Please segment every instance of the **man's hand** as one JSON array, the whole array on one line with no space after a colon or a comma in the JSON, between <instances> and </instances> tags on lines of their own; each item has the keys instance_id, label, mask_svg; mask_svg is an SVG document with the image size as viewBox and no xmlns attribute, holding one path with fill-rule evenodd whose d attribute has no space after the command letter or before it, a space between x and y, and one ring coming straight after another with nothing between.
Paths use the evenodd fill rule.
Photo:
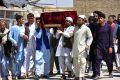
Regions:
<instances>
[{"instance_id":1,"label":"man's hand","mask_svg":"<svg viewBox=\"0 0 120 80\"><path fill-rule=\"evenodd\" d=\"M60 30L58 30L56 31L60 34L64 33Z\"/></svg>"},{"instance_id":2,"label":"man's hand","mask_svg":"<svg viewBox=\"0 0 120 80\"><path fill-rule=\"evenodd\" d=\"M15 49L18 49L18 45L16 44L14 44Z\"/></svg>"},{"instance_id":3,"label":"man's hand","mask_svg":"<svg viewBox=\"0 0 120 80\"><path fill-rule=\"evenodd\" d=\"M3 39L2 44L6 44L6 40L5 42Z\"/></svg>"},{"instance_id":4,"label":"man's hand","mask_svg":"<svg viewBox=\"0 0 120 80\"><path fill-rule=\"evenodd\" d=\"M87 46L85 49L86 53L88 50Z\"/></svg>"},{"instance_id":5,"label":"man's hand","mask_svg":"<svg viewBox=\"0 0 120 80\"><path fill-rule=\"evenodd\" d=\"M112 54L112 50L113 52L112 48L109 48L109 54Z\"/></svg>"},{"instance_id":6,"label":"man's hand","mask_svg":"<svg viewBox=\"0 0 120 80\"><path fill-rule=\"evenodd\" d=\"M23 35L23 39L26 41L28 41L28 36L27 35Z\"/></svg>"}]
</instances>

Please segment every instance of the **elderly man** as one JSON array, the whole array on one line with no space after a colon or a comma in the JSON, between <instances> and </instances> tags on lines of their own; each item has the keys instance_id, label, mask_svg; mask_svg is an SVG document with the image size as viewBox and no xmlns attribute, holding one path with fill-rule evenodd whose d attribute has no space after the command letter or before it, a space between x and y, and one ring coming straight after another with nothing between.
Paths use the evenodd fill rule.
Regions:
<instances>
[{"instance_id":1,"label":"elderly man","mask_svg":"<svg viewBox=\"0 0 120 80\"><path fill-rule=\"evenodd\" d=\"M7 58L11 58L10 57L9 53L10 55L9 51L11 51L7 49L10 49L9 46L10 48L7 37L8 35L9 30L6 28L7 26L5 21L4 20L0 20L0 76L1 76L3 80L8 80L9 72L8 74L8 70L7 61L6 63Z\"/></svg>"},{"instance_id":2,"label":"elderly man","mask_svg":"<svg viewBox=\"0 0 120 80\"><path fill-rule=\"evenodd\" d=\"M65 72L65 66L67 66L67 67L71 72L72 70L71 57L70 53L72 48L72 44L71 39L73 34L74 28L72 25L73 21L74 20L70 17L66 17L66 28L64 30L64 32L63 32L59 30L58 31L59 34L61 34L61 38L60 38L56 53L56 57L57 55L58 57L60 68L61 69L60 72L62 75L62 77L61 77L63 80L66 79Z\"/></svg>"},{"instance_id":3,"label":"elderly man","mask_svg":"<svg viewBox=\"0 0 120 80\"><path fill-rule=\"evenodd\" d=\"M75 80L79 80L79 78L82 78L80 80L83 79L81 80L85 80L84 76L85 72L86 59L88 51L89 48L91 44L93 39L92 34L89 28L84 24L85 22L85 17L86 19L85 15L80 15L78 16L77 25L74 30L74 40L72 52L73 59L73 63L75 74Z\"/></svg>"}]
</instances>

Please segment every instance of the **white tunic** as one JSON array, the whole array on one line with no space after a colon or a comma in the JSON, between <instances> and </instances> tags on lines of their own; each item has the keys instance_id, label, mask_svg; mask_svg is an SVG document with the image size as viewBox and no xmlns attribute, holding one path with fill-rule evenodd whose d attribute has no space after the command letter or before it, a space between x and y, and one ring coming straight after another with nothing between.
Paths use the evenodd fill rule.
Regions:
<instances>
[{"instance_id":1,"label":"white tunic","mask_svg":"<svg viewBox=\"0 0 120 80\"><path fill-rule=\"evenodd\" d=\"M72 52L72 57L78 57L78 55L82 55L84 54L80 54L83 53L83 50L84 52L86 47L90 47L91 44L93 39L90 29L85 25L83 24L80 28L77 26L75 27L74 32L74 40Z\"/></svg>"},{"instance_id":2,"label":"white tunic","mask_svg":"<svg viewBox=\"0 0 120 80\"><path fill-rule=\"evenodd\" d=\"M69 56L70 54L70 49L68 49L68 52L64 51L65 50L63 46L63 36L68 37L68 38L73 36L74 27L72 26L70 26L66 28L65 27L63 35L61 36L59 42L56 52L56 56ZM64 53L65 52L67 53Z\"/></svg>"}]
</instances>

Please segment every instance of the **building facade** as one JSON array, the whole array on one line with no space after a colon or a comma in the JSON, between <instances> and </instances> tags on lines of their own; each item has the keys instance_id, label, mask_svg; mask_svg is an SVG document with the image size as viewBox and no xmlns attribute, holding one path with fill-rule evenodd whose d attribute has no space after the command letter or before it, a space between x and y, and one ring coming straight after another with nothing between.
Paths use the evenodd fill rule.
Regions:
<instances>
[{"instance_id":1,"label":"building facade","mask_svg":"<svg viewBox=\"0 0 120 80\"><path fill-rule=\"evenodd\" d=\"M120 0L73 0L74 4L72 5L74 5L74 9L76 10L78 14L84 14L88 16L90 15L90 13L96 10L98 10L104 12L107 16L112 14L116 15L120 13Z\"/></svg>"}]
</instances>

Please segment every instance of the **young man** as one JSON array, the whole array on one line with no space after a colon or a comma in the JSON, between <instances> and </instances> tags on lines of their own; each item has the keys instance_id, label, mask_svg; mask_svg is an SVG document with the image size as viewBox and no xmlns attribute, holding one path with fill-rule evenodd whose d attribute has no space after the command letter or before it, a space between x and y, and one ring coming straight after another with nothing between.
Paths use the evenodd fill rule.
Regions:
<instances>
[{"instance_id":1,"label":"young man","mask_svg":"<svg viewBox=\"0 0 120 80\"><path fill-rule=\"evenodd\" d=\"M116 55L117 66L119 71L120 71L120 14L118 14L117 25L118 23L118 29L116 34L117 36L118 44L117 42L118 46L118 47Z\"/></svg>"},{"instance_id":2,"label":"young man","mask_svg":"<svg viewBox=\"0 0 120 80\"><path fill-rule=\"evenodd\" d=\"M109 74L110 77L114 77L112 75L113 66L112 55L113 39L113 34L112 29L110 25L106 23L105 16L105 14L101 12L99 15L99 20L100 26L97 28L96 33L96 44L95 42L96 46L94 50L95 54L95 75L94 79L97 80L95 79L99 79L100 73L100 65L102 60L105 60L106 63L108 68Z\"/></svg>"},{"instance_id":3,"label":"young man","mask_svg":"<svg viewBox=\"0 0 120 80\"><path fill-rule=\"evenodd\" d=\"M35 52L35 40L33 35L34 35L35 30L36 26L35 23L34 14L30 13L27 15L27 19L28 21L29 22L25 23L25 33L28 37L29 39L26 43L25 41L24 47L25 45L24 53L25 51L25 61L23 67L24 67L23 71L24 69L26 70L22 72L25 72L25 76L28 77L31 75L33 75L34 71L34 66Z\"/></svg>"},{"instance_id":4,"label":"young man","mask_svg":"<svg viewBox=\"0 0 120 80\"><path fill-rule=\"evenodd\" d=\"M56 50L58 45L59 39L59 37L57 35L57 27L53 27L55 28L50 28L49 31L51 32L50 41L50 53L51 51L50 55L51 53L50 60L50 70L49 75L52 75L53 73L54 65L54 61L55 63L55 65L57 70L57 74L60 74L59 64L58 57L54 55L56 55Z\"/></svg>"},{"instance_id":5,"label":"young man","mask_svg":"<svg viewBox=\"0 0 120 80\"><path fill-rule=\"evenodd\" d=\"M40 23L39 22L38 28L36 28L34 35L35 36L36 44L35 60L35 74L37 78L41 77L46 78L50 77L49 76L50 60L50 47L48 38L47 31L46 32L45 28L42 27Z\"/></svg>"},{"instance_id":6,"label":"young man","mask_svg":"<svg viewBox=\"0 0 120 80\"><path fill-rule=\"evenodd\" d=\"M117 41L117 35L116 34L118 29L118 25L119 24L115 23L115 16L113 15L109 15L108 20L108 24L110 24L112 28L113 34L113 52L112 53L113 57L113 61L114 61L116 65L116 69L118 69L118 63L119 63L117 55L118 55L117 52L117 46L118 48Z\"/></svg>"},{"instance_id":7,"label":"young man","mask_svg":"<svg viewBox=\"0 0 120 80\"><path fill-rule=\"evenodd\" d=\"M24 22L23 16L19 15L17 15L16 18L17 24L11 27L11 28L8 38L9 36L9 40L12 42L14 49L14 53L11 55L13 56L12 59L13 63L12 64L12 70L13 68L12 74L13 78L21 78L21 66L23 65L24 59L24 40L27 41L28 41L28 37L29 36L25 35L25 29L23 24Z\"/></svg>"},{"instance_id":8,"label":"young man","mask_svg":"<svg viewBox=\"0 0 120 80\"><path fill-rule=\"evenodd\" d=\"M93 39L92 34L89 28L84 24L85 22L85 17L86 19L85 15L79 15L77 21L77 26L75 27L74 34L74 40L72 52L73 59L73 63L75 74L75 80L80 80L78 79L82 80L86 80L84 76L85 72L86 60L87 55L89 55L87 53L89 48L91 44Z\"/></svg>"},{"instance_id":9,"label":"young man","mask_svg":"<svg viewBox=\"0 0 120 80\"><path fill-rule=\"evenodd\" d=\"M96 34L96 30L98 26L99 28L99 14L102 12L98 11L94 11L93 14L93 22L89 24L89 27L92 33L93 39L92 43L90 47L89 57L89 61L93 64L92 65L93 74L91 78L95 77L95 64L94 66L95 62L95 57L94 53L95 55L94 51L96 39L95 41Z\"/></svg>"},{"instance_id":10,"label":"young man","mask_svg":"<svg viewBox=\"0 0 120 80\"><path fill-rule=\"evenodd\" d=\"M58 30L58 33L61 34L61 35L57 49L56 54L57 57L58 55L59 64L60 68L60 72L62 75L62 77L61 77L63 80L66 79L65 72L65 67L66 65L68 69L72 72L72 66L71 59L72 61L71 57L72 43L71 39L72 41L72 39L74 28L72 25L73 21L74 20L70 17L66 17L66 22L65 26L66 26L64 30L64 32L63 32L60 30Z\"/></svg>"}]
</instances>

